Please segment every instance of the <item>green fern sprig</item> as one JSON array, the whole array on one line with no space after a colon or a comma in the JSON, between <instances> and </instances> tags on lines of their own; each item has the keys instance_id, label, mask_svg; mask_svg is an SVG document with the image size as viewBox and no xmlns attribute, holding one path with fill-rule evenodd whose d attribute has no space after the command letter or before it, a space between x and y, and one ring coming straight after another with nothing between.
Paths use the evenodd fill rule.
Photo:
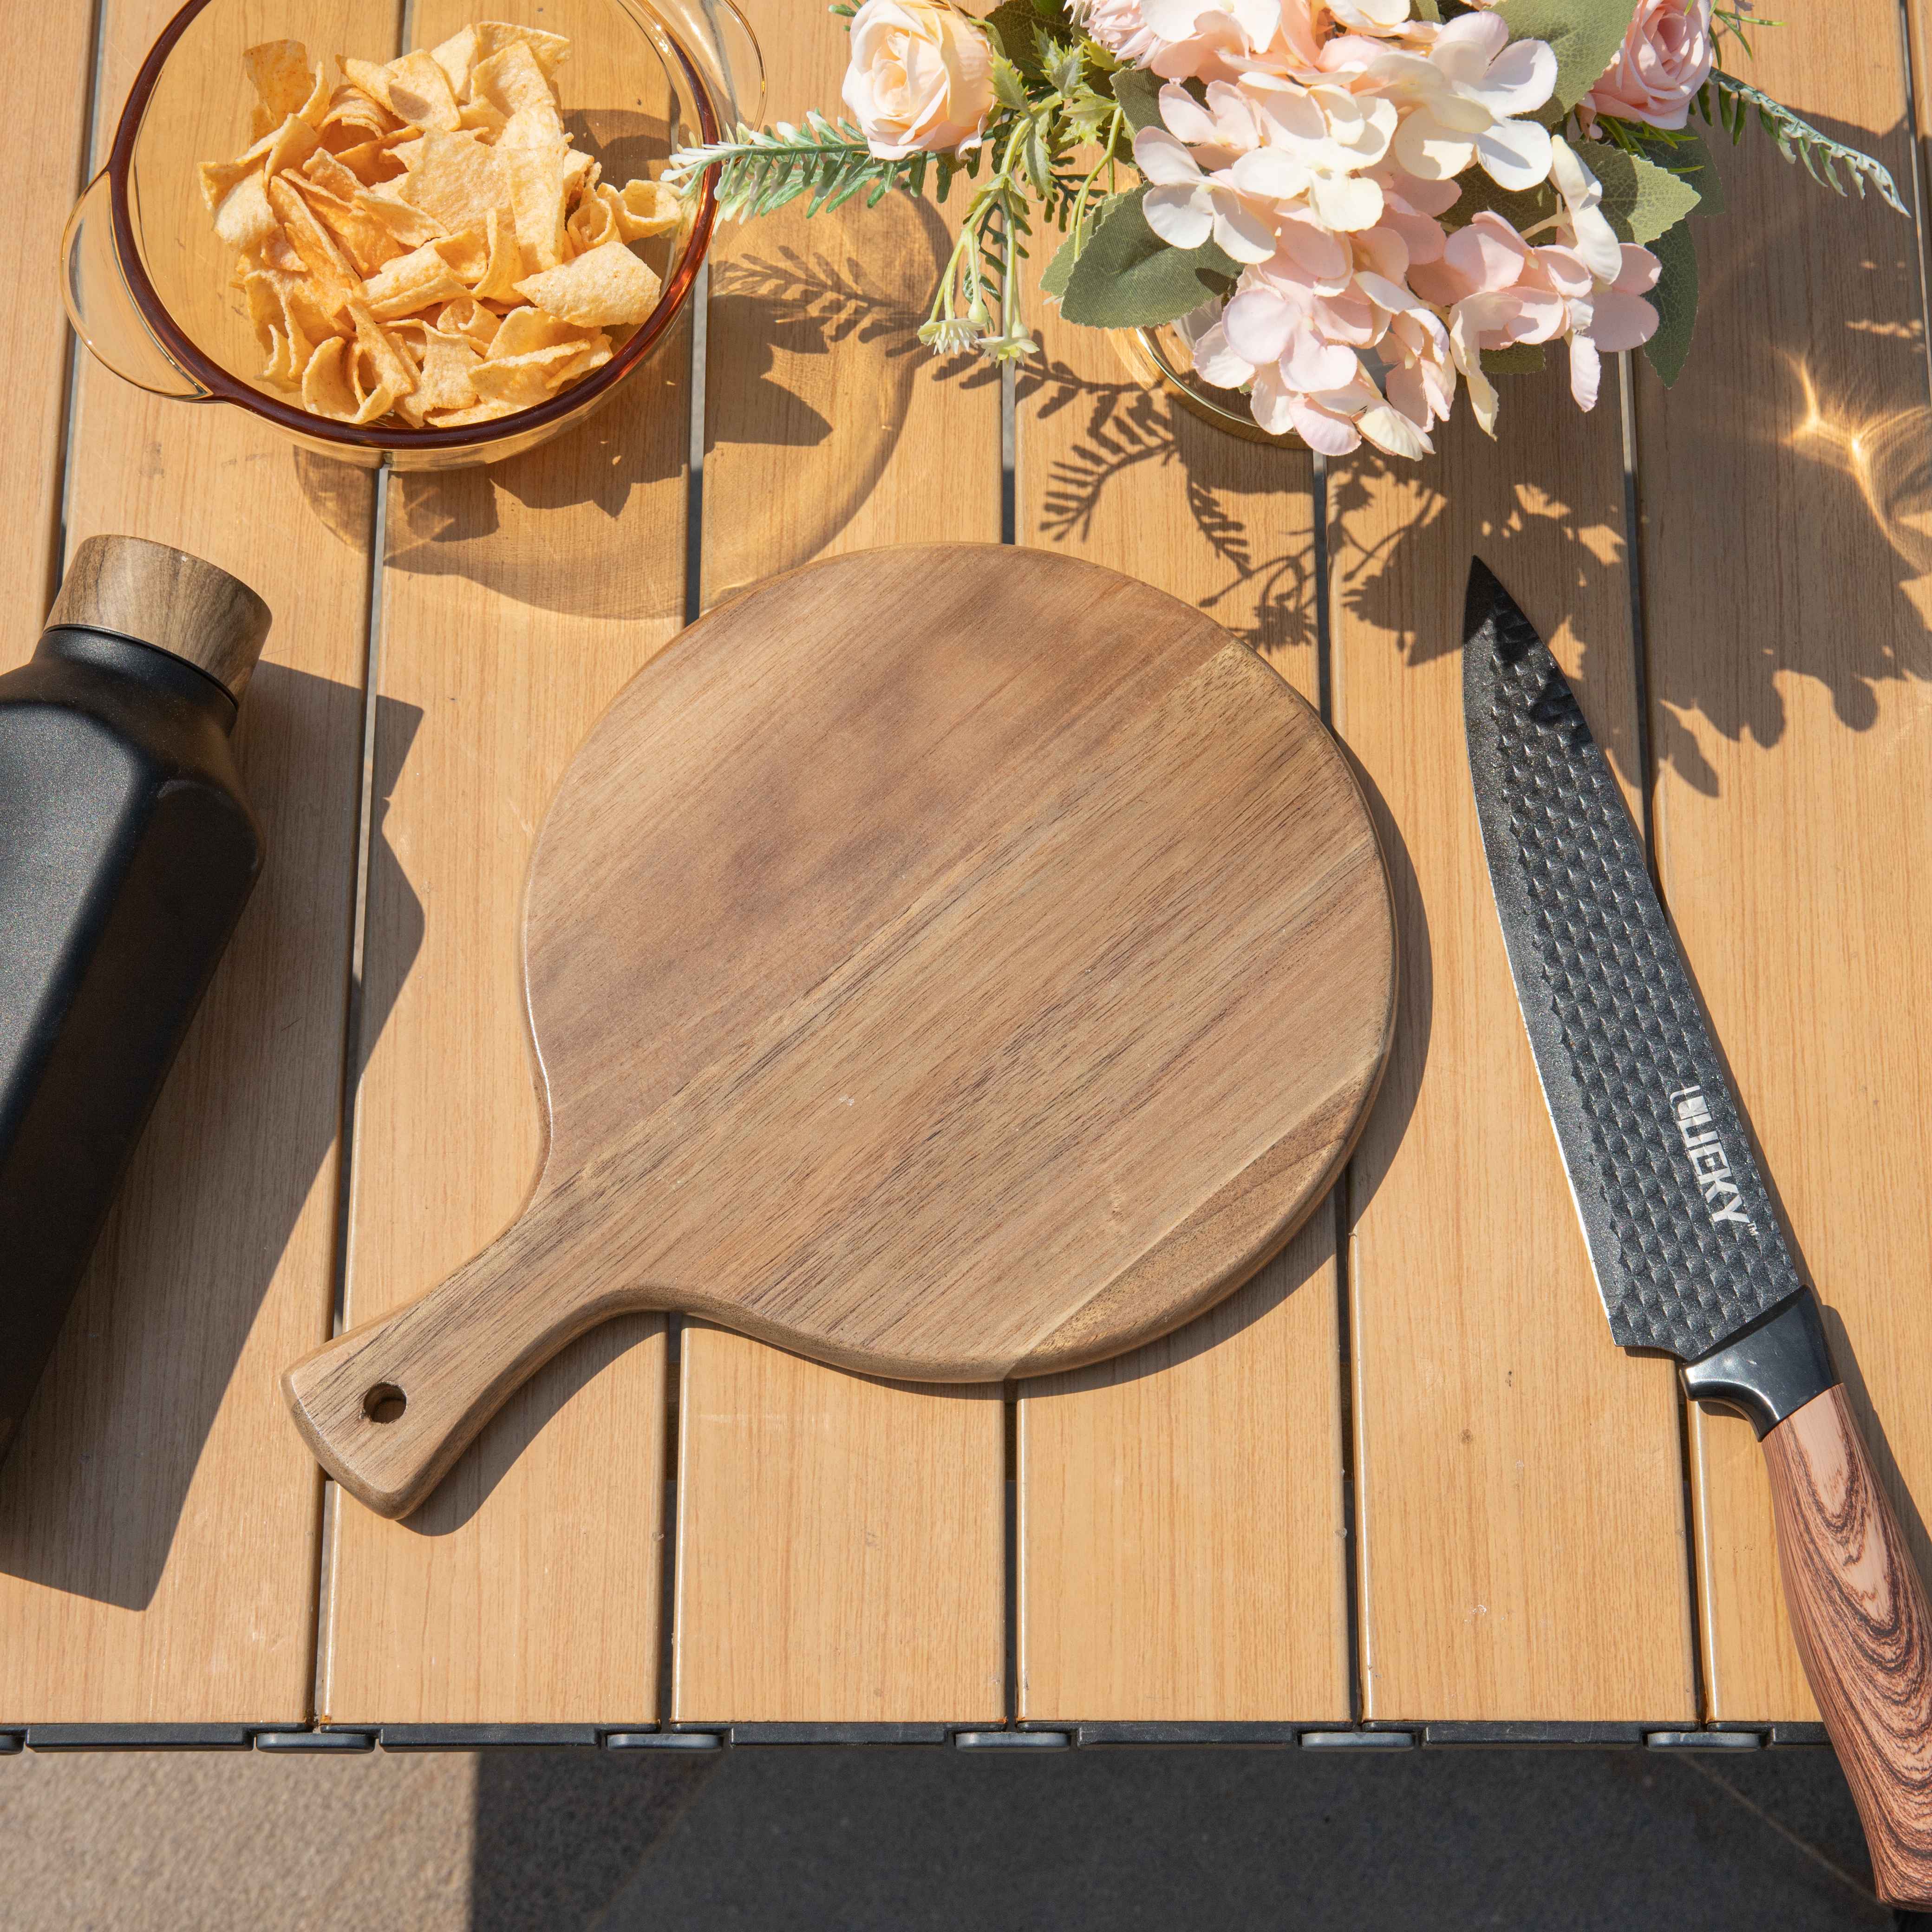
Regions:
<instances>
[{"instance_id":1,"label":"green fern sprig","mask_svg":"<svg viewBox=\"0 0 1932 1932\"><path fill-rule=\"evenodd\" d=\"M725 141L679 150L664 172L665 183L682 193L689 191L706 171L716 170L719 212L730 219L761 216L808 195L810 214L837 207L864 192L871 206L896 187L916 195L923 190L928 167L937 167L937 188L942 200L959 165L946 158L919 154L898 160L885 160L872 153L861 131L848 120L832 121L812 110L802 128L783 122L760 130L740 123Z\"/></svg>"},{"instance_id":2,"label":"green fern sprig","mask_svg":"<svg viewBox=\"0 0 1932 1932\"><path fill-rule=\"evenodd\" d=\"M1842 166L1862 198L1868 182L1891 208L1902 214L1909 214L1887 169L1871 158L1830 137L1760 90L1719 70L1714 70L1698 100L1706 122L1715 121L1738 140L1753 110L1786 160L1804 166L1814 178L1842 196L1848 192L1837 170Z\"/></svg>"}]
</instances>

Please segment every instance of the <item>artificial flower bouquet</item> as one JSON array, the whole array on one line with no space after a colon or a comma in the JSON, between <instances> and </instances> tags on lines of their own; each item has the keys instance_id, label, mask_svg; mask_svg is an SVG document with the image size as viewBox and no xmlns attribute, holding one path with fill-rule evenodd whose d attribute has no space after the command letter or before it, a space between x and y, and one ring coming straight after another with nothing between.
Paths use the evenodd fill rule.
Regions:
<instances>
[{"instance_id":1,"label":"artificial flower bouquet","mask_svg":"<svg viewBox=\"0 0 1932 1932\"><path fill-rule=\"evenodd\" d=\"M1493 434L1498 374L1541 366L1547 344L1565 344L1574 398L1586 410L1598 400L1604 354L1641 346L1666 383L1682 369L1696 311L1696 261L1686 218L1722 212L1720 187L1697 120L1739 138L1754 117L1786 155L1842 194L1846 178L1904 212L1888 173L1716 64L1721 39L1744 44L1750 0L1009 0L981 20L939 0L867 0L835 8L850 34L844 117L752 130L675 155L668 178L688 188L712 170L727 215L758 215L808 195L813 213L854 197L970 184L958 235L921 337L938 351L1020 358L1036 348L1022 315L1020 260L1048 226L1064 235L1039 284L1069 321L1109 329L1175 326L1203 382L1246 393L1257 424L1332 455L1367 442L1404 457L1425 453L1462 387L1482 428Z\"/></svg>"}]
</instances>

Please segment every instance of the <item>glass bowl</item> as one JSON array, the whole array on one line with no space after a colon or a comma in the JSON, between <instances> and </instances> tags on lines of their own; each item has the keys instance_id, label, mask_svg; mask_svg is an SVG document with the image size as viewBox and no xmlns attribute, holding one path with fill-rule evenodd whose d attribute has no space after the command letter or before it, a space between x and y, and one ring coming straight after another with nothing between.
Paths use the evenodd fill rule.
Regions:
<instances>
[{"instance_id":1,"label":"glass bowl","mask_svg":"<svg viewBox=\"0 0 1932 1932\"><path fill-rule=\"evenodd\" d=\"M263 357L240 293L230 285L235 252L216 235L200 187L198 164L233 157L248 146L254 94L242 62L245 48L268 40L296 39L334 76L338 54L385 62L401 52L394 0L190 0L162 33L137 74L104 166L74 208L63 242L63 297L73 326L97 359L137 387L190 402L222 402L248 411L311 451L367 466L429 471L493 462L536 446L591 414L664 342L690 296L710 241L716 206L710 176L676 230L636 245L662 278L660 300L599 370L539 404L482 424L414 429L393 418L360 426L310 414L261 374ZM762 114L763 69L755 39L731 0L420 0L412 10L412 44L428 48L477 19L504 20L566 34L572 47L557 76L566 129L616 183L652 172L676 146L716 140L740 118L755 122Z\"/></svg>"}]
</instances>

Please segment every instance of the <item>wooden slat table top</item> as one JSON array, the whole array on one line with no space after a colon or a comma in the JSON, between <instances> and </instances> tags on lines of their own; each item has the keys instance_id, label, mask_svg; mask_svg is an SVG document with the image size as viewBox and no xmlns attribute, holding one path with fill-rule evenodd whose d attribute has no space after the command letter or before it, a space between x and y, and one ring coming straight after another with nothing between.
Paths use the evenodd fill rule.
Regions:
<instances>
[{"instance_id":1,"label":"wooden slat table top","mask_svg":"<svg viewBox=\"0 0 1932 1932\"><path fill-rule=\"evenodd\" d=\"M1468 559L1480 550L1552 641L1636 810L1808 1269L1832 1311L1889 1475L1932 1497L1932 1302L1919 1288L1932 1248L1932 1045L1914 972L1932 942L1932 549L1923 504L1931 432L1918 230L1870 202L1837 202L1752 138L1720 160L1734 213L1702 235L1705 311L1685 376L1668 396L1641 365L1581 418L1556 372L1510 382L1498 443L1459 422L1429 461L1313 460L1227 438L1133 385L1104 340L1054 322L1009 400L987 370L934 366L913 338L948 232L944 212L904 202L722 233L703 314L587 428L494 470L374 482L298 454L230 411L143 397L76 352L51 322L59 228L170 0L101 0L98 40L86 7L8 9L0 53L34 108L0 127L2 362L1 663L24 656L74 542L115 529L180 542L255 582L278 613L239 741L274 856L175 1074L0 1490L0 1728L87 1724L832 1727L841 1736L937 1735L946 1727L1484 1724L1770 1726L1815 1718L1784 1628L1760 1457L1742 1424L1682 1412L1670 1367L1610 1346L1510 989L1466 786L1456 650ZM1345 1181L1280 1259L1208 1318L1121 1363L1006 1390L898 1388L837 1373L705 1325L632 1319L586 1337L511 1402L418 1518L390 1524L328 1492L283 1415L275 1372L329 1330L418 1293L480 1247L518 1209L541 1153L518 984L516 922L530 846L558 776L604 705L696 610L811 557L890 542L1006 537L1126 569L1208 610L1322 707L1357 760L1384 837L1402 928L1402 1008L1389 1077ZM1763 83L1916 181L1908 68L1890 0L1847 0L1828 36L1796 22L1762 36ZM838 36L816 8L754 0L778 116L836 93ZM332 47L388 44L394 0L332 0ZM475 9L416 0L416 31L431 38ZM1922 112L1932 40L1912 21Z\"/></svg>"}]
</instances>

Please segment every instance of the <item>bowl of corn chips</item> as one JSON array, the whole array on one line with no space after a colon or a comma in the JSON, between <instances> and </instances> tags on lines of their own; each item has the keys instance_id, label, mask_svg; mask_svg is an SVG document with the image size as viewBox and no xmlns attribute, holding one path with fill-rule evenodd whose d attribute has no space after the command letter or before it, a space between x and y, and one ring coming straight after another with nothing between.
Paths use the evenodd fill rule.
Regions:
<instances>
[{"instance_id":1,"label":"bowl of corn chips","mask_svg":"<svg viewBox=\"0 0 1932 1932\"><path fill-rule=\"evenodd\" d=\"M63 296L75 328L99 361L146 390L247 409L309 448L366 466L432 470L495 461L545 442L592 412L673 335L708 248L716 209L711 188L686 199L654 177L671 151L757 116L762 78L755 40L728 0L487 0L497 18L472 18L472 0L418 0L411 47L400 46L394 0L191 0L165 30L136 76L105 166L76 207L64 238Z\"/></svg>"}]
</instances>

